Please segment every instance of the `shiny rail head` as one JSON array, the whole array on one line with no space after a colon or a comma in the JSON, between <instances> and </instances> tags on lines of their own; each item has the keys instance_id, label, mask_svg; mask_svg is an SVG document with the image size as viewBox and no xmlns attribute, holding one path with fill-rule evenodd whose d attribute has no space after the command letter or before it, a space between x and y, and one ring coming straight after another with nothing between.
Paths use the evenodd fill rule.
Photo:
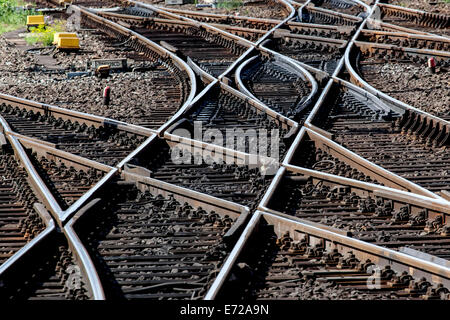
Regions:
<instances>
[{"instance_id":1,"label":"shiny rail head","mask_svg":"<svg viewBox=\"0 0 450 320\"><path fill-rule=\"evenodd\" d=\"M3 188L3 205L12 204L7 213L5 211L0 218L0 241L4 242L3 247L3 253L0 257L0 274L2 274L8 269L12 267L27 254L30 250L51 233L55 230L55 224L51 215L47 210L44 197L35 186L33 179L25 169L21 161L21 155L19 150L13 146L17 147L15 140L1 134L0 138L1 142L1 153ZM15 237L10 237L13 232Z\"/></svg>"}]
</instances>

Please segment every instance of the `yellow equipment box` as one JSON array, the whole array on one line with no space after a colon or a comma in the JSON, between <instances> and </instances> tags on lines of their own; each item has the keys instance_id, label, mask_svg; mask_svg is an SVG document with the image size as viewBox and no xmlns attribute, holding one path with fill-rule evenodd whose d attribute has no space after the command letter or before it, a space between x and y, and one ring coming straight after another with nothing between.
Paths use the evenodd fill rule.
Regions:
<instances>
[{"instance_id":1,"label":"yellow equipment box","mask_svg":"<svg viewBox=\"0 0 450 320\"><path fill-rule=\"evenodd\" d=\"M79 40L77 37L72 37L68 38L60 38L58 39L57 48L60 49L72 49L70 50L80 49Z\"/></svg>"},{"instance_id":2,"label":"yellow equipment box","mask_svg":"<svg viewBox=\"0 0 450 320\"><path fill-rule=\"evenodd\" d=\"M103 78L107 78L108 77L110 73L110 69L111 69L109 65L102 65L98 67L95 72L96 76Z\"/></svg>"},{"instance_id":3,"label":"yellow equipment box","mask_svg":"<svg viewBox=\"0 0 450 320\"><path fill-rule=\"evenodd\" d=\"M57 45L60 38L78 38L77 34L76 33L60 32L56 32L57 33L54 33L53 45Z\"/></svg>"},{"instance_id":4,"label":"yellow equipment box","mask_svg":"<svg viewBox=\"0 0 450 320\"><path fill-rule=\"evenodd\" d=\"M45 20L43 15L36 15L34 16L27 16L27 25L28 27L32 26L36 26L45 25Z\"/></svg>"}]
</instances>

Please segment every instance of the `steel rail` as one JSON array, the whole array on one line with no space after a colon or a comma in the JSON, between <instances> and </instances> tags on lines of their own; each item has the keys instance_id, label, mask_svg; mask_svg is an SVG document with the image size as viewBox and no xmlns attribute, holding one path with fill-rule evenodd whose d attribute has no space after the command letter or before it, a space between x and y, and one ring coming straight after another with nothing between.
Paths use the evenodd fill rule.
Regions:
<instances>
[{"instance_id":1,"label":"steel rail","mask_svg":"<svg viewBox=\"0 0 450 320\"><path fill-rule=\"evenodd\" d=\"M118 172L118 168L105 165L92 160L77 156L67 152L49 147L20 137L19 141L26 145L46 154L50 154L73 164L81 164L83 167L92 168L105 172L105 175L93 186L70 206L64 210L59 205L58 218L58 223L63 226L72 215L74 215L77 210L83 206L85 202L89 200L94 193L105 184ZM52 196L54 200L53 194Z\"/></svg>"},{"instance_id":2,"label":"steel rail","mask_svg":"<svg viewBox=\"0 0 450 320\"><path fill-rule=\"evenodd\" d=\"M8 104L37 112L42 112L47 115L52 115L56 118L61 118L64 120L76 120L96 127L105 126L112 126L117 128L117 129L140 135L147 136L153 135L156 131L151 129L108 118L85 113L47 104L34 101L0 93L0 103Z\"/></svg>"},{"instance_id":3,"label":"steel rail","mask_svg":"<svg viewBox=\"0 0 450 320\"><path fill-rule=\"evenodd\" d=\"M32 164L25 151L22 145L17 138L10 134L10 130L9 126L2 116L0 116L0 124L5 135L10 142L15 154L19 159L29 176L29 180L31 184L42 198L44 202L48 207L52 216L56 219L58 224L60 224L59 215L62 210L58 203Z\"/></svg>"},{"instance_id":4,"label":"steel rail","mask_svg":"<svg viewBox=\"0 0 450 320\"><path fill-rule=\"evenodd\" d=\"M256 44L241 37L237 36L210 24L201 22L182 16L166 11L163 9L147 4L135 1L129 0L125 0L129 3L149 9L159 13L165 14L173 18L184 21L198 28L203 28L208 31L219 34L220 35L235 42L240 45L246 46L249 49L245 52L224 71L217 79L221 79L237 67L245 57L249 55L253 48ZM163 126L160 130L160 132L164 131L168 126Z\"/></svg>"},{"instance_id":5,"label":"steel rail","mask_svg":"<svg viewBox=\"0 0 450 320\"><path fill-rule=\"evenodd\" d=\"M308 71L291 59L288 59L284 56L278 53L268 49L262 48L259 51L270 55L276 58L276 61L283 64L295 68L291 71L296 71L297 75L299 75L303 80L307 80L311 85L311 91L303 103L304 104L310 103L314 98L318 91L318 85L316 81L312 75ZM237 82L237 86L239 90L248 96L252 99L257 101L261 104L266 106L269 109L271 108L267 106L250 92L243 83L241 75L244 68L246 67L256 59L257 59L257 55L253 57L248 59L239 66L236 71L235 76Z\"/></svg>"},{"instance_id":6,"label":"steel rail","mask_svg":"<svg viewBox=\"0 0 450 320\"><path fill-rule=\"evenodd\" d=\"M418 109L412 106L398 100L378 90L361 78L354 68L350 60L350 56L353 49L362 30L367 22L366 18L356 33L348 46L344 56L346 68L356 83L364 89L378 98L389 102L396 107L405 110L411 110L424 115L428 118L446 125L450 125L450 121L445 120ZM378 5L375 5L372 10L368 18L373 15ZM376 0L376 4L378 4L379 0Z\"/></svg>"},{"instance_id":7,"label":"steel rail","mask_svg":"<svg viewBox=\"0 0 450 320\"><path fill-rule=\"evenodd\" d=\"M310 169L302 168L290 165L285 165L285 167L291 171L335 182L339 184L345 184L353 186L360 189L372 190L376 193L379 192L388 195L393 199L420 206L429 206L431 209L441 211L450 214L450 208L447 201L441 198L433 198L417 194L395 189L366 182L364 182L348 178L342 177L327 173L317 171Z\"/></svg>"},{"instance_id":8,"label":"steel rail","mask_svg":"<svg viewBox=\"0 0 450 320\"><path fill-rule=\"evenodd\" d=\"M355 167L363 173L383 184L387 184L392 188L436 199L443 199L441 197L423 187L420 186L396 174L377 165L349 150L343 147L337 143L317 132L316 127L305 125L301 130L293 143L293 147L289 151L284 160L283 165L287 166L291 165L294 166L291 162L295 152L299 150L300 143L305 137L307 135L313 140L326 147L329 154L348 164L350 163L353 167Z\"/></svg>"},{"instance_id":9,"label":"steel rail","mask_svg":"<svg viewBox=\"0 0 450 320\"><path fill-rule=\"evenodd\" d=\"M435 37L443 40L444 41L448 40L448 37L445 37L440 35L427 32L408 28L392 24L376 19L369 17L367 20L367 29L370 30L389 30L395 32L399 32L417 35L421 35Z\"/></svg>"},{"instance_id":10,"label":"steel rail","mask_svg":"<svg viewBox=\"0 0 450 320\"><path fill-rule=\"evenodd\" d=\"M418 17L427 18L425 22L429 22L431 20L440 20L440 26L434 29L439 29L443 26L446 28L450 28L450 15L432 13L421 10L408 8L391 4L381 3L378 1L376 6L380 9L381 13L394 11L401 12L403 17L410 18L414 17L417 19ZM443 38L450 39L450 37L445 35L436 35ZM434 33L429 33L432 34Z\"/></svg>"},{"instance_id":11,"label":"steel rail","mask_svg":"<svg viewBox=\"0 0 450 320\"><path fill-rule=\"evenodd\" d=\"M407 254L364 242L332 231L274 214L261 211L257 211L253 216L229 256L205 298L205 300L212 300L216 298L227 279L240 254L247 244L249 239L256 230L257 226L263 218L270 224L274 225L274 230L276 234L281 235L288 231L295 239L300 238L301 234L307 235L311 244L318 243L324 240L328 243L325 244L326 249L338 248L342 251L351 252L361 261L365 261L370 258L370 260L380 266L391 266L392 269L398 272L406 271L410 275L418 277L424 277L433 283L442 284L448 287L450 283L450 268L431 262L423 260Z\"/></svg>"},{"instance_id":12,"label":"steel rail","mask_svg":"<svg viewBox=\"0 0 450 320\"><path fill-rule=\"evenodd\" d=\"M78 210L76 214L66 223L64 227L63 232L69 242L69 246L73 248L73 253L78 259L81 264L85 277L87 280L94 300L106 300L105 294L99 277L97 271L91 258L78 236L74 230L73 225L77 220L81 216L88 210L95 205L98 200L97 198Z\"/></svg>"}]
</instances>

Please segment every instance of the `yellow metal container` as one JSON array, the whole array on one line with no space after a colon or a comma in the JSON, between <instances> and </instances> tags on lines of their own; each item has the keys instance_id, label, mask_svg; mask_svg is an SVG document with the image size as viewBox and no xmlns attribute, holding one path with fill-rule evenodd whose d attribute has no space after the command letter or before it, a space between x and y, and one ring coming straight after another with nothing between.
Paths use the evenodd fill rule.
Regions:
<instances>
[{"instance_id":1,"label":"yellow metal container","mask_svg":"<svg viewBox=\"0 0 450 320\"><path fill-rule=\"evenodd\" d=\"M60 38L58 39L57 48L62 49L70 49L74 50L75 49L80 49L79 40L77 37L72 37L70 38Z\"/></svg>"},{"instance_id":2,"label":"yellow metal container","mask_svg":"<svg viewBox=\"0 0 450 320\"><path fill-rule=\"evenodd\" d=\"M34 16L27 16L27 26L34 26L45 25L45 20L43 15L36 15Z\"/></svg>"},{"instance_id":3,"label":"yellow metal container","mask_svg":"<svg viewBox=\"0 0 450 320\"><path fill-rule=\"evenodd\" d=\"M56 45L57 45L60 38L78 38L76 33L60 32L57 32L55 33L54 34L53 44Z\"/></svg>"}]
</instances>

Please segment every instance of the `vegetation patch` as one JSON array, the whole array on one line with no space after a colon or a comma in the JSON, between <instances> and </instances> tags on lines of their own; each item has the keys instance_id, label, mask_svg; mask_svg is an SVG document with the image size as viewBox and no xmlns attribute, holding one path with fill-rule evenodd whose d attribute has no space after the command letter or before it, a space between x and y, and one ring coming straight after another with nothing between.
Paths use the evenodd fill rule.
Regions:
<instances>
[{"instance_id":1,"label":"vegetation patch","mask_svg":"<svg viewBox=\"0 0 450 320\"><path fill-rule=\"evenodd\" d=\"M30 45L40 44L44 46L51 46L53 42L54 34L57 32L65 32L65 22L62 20L56 20L53 22L49 22L49 24L45 26L33 27L30 28L30 33L25 37L26 42Z\"/></svg>"},{"instance_id":2,"label":"vegetation patch","mask_svg":"<svg viewBox=\"0 0 450 320\"><path fill-rule=\"evenodd\" d=\"M243 6L243 2L239 0L219 0L217 4L217 8L221 8L229 10L233 10Z\"/></svg>"},{"instance_id":3,"label":"vegetation patch","mask_svg":"<svg viewBox=\"0 0 450 320\"><path fill-rule=\"evenodd\" d=\"M0 0L0 34L18 29L26 25L26 19L28 15L34 14L34 9L27 10L23 10L17 7L23 6L25 3L21 0Z\"/></svg>"}]
</instances>

